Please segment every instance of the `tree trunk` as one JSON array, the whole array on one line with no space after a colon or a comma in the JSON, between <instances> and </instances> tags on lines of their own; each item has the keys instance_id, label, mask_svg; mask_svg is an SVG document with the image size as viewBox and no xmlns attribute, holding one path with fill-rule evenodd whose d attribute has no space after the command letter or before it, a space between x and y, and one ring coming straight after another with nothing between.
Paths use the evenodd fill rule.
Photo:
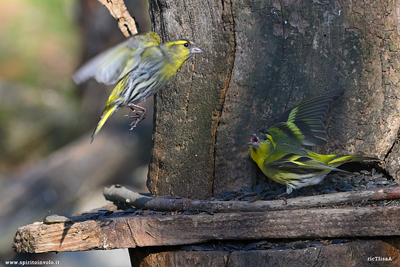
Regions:
<instances>
[{"instance_id":1,"label":"tree trunk","mask_svg":"<svg viewBox=\"0 0 400 267\"><path fill-rule=\"evenodd\" d=\"M398 48L399 30L399 1L331 1L221 0L197 1L151 0L151 6L153 23L157 32L167 41L179 38L187 38L197 43L206 53L186 62L168 86L156 96L154 142L148 181L149 190L156 195L170 195L193 198L207 198L217 195L226 190L234 190L244 185L252 186L255 181L257 166L250 160L248 144L251 133L265 130L274 117L302 101L335 90L342 89L346 91L344 98L334 105L326 118L329 145L319 147L315 150L322 153L359 154L378 157L386 162L388 172L395 177L400 168L397 138L400 122L400 102L397 96L400 65Z\"/></svg>"}]
</instances>

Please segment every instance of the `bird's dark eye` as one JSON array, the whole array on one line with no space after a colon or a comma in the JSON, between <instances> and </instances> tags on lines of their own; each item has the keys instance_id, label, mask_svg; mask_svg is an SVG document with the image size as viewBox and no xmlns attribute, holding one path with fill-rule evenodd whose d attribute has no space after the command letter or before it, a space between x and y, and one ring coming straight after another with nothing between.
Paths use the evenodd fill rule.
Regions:
<instances>
[{"instance_id":1,"label":"bird's dark eye","mask_svg":"<svg viewBox=\"0 0 400 267\"><path fill-rule=\"evenodd\" d=\"M184 45L183 43L184 47L188 47L189 45L189 43L184 43Z\"/></svg>"}]
</instances>

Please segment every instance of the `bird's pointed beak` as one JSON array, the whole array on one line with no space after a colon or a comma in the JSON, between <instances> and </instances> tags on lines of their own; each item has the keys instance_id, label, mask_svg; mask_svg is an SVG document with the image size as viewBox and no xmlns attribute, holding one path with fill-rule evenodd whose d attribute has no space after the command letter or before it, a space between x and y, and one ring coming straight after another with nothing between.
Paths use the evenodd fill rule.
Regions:
<instances>
[{"instance_id":1,"label":"bird's pointed beak","mask_svg":"<svg viewBox=\"0 0 400 267\"><path fill-rule=\"evenodd\" d=\"M194 46L196 47L192 47L190 50L190 53L193 54L205 53L204 52L204 51L198 47Z\"/></svg>"},{"instance_id":2,"label":"bird's pointed beak","mask_svg":"<svg viewBox=\"0 0 400 267\"><path fill-rule=\"evenodd\" d=\"M251 141L247 144L253 147L258 147L260 146L260 142L259 142L260 140L254 132L252 135L251 133Z\"/></svg>"}]
</instances>

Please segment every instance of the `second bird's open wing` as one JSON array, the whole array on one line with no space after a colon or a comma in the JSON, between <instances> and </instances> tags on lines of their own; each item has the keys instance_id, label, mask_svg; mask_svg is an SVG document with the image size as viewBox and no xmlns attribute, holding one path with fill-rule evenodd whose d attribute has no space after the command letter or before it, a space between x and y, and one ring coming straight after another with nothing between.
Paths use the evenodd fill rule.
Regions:
<instances>
[{"instance_id":1,"label":"second bird's open wing","mask_svg":"<svg viewBox=\"0 0 400 267\"><path fill-rule=\"evenodd\" d=\"M323 122L331 105L343 95L345 91L334 91L303 102L282 114L276 122L267 130L274 140L280 139L288 142L301 144L310 146L327 144L326 136L327 137L325 128L322 122Z\"/></svg>"}]
</instances>

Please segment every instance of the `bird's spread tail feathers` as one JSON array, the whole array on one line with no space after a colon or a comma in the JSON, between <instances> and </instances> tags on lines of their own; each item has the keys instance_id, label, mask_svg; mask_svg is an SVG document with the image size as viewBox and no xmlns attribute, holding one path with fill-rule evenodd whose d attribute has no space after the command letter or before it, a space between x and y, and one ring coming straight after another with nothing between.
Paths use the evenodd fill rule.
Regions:
<instances>
[{"instance_id":1,"label":"bird's spread tail feathers","mask_svg":"<svg viewBox=\"0 0 400 267\"><path fill-rule=\"evenodd\" d=\"M103 111L102 115L95 130L92 135L91 139L91 143L92 143L94 139L103 126L106 121L116 110L116 106L110 106L112 107L106 106L104 110Z\"/></svg>"}]
</instances>

